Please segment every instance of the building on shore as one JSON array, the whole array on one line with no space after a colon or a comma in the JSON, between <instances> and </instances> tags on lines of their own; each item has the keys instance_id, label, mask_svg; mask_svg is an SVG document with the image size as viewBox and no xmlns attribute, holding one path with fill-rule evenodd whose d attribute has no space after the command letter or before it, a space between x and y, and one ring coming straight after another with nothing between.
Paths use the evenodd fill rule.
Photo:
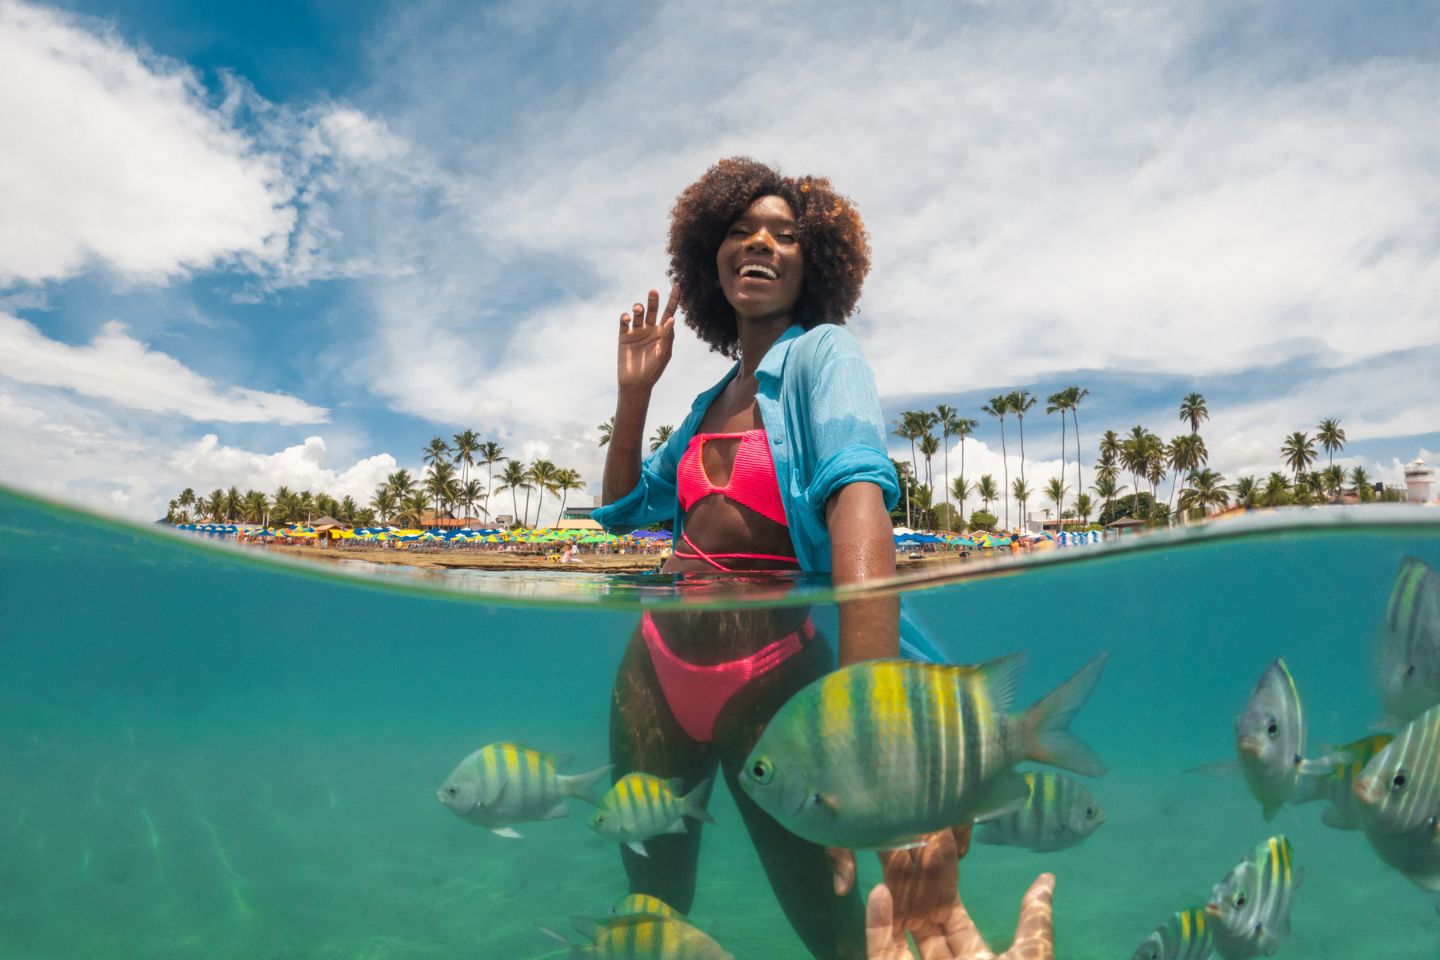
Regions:
<instances>
[{"instance_id":1,"label":"building on shore","mask_svg":"<svg viewBox=\"0 0 1440 960\"><path fill-rule=\"evenodd\" d=\"M1427 504L1436 502L1435 482L1435 471L1421 459L1417 459L1404 467L1407 502Z\"/></svg>"}]
</instances>

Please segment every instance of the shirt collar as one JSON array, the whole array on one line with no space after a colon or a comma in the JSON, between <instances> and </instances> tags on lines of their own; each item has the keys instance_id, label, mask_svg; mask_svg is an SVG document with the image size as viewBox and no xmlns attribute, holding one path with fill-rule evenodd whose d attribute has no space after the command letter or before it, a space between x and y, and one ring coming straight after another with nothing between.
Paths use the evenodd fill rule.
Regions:
<instances>
[{"instance_id":1,"label":"shirt collar","mask_svg":"<svg viewBox=\"0 0 1440 960\"><path fill-rule=\"evenodd\" d=\"M786 359L792 342L806 331L800 324L792 324L781 335L769 349L761 360L756 372L757 379L766 379L779 380L782 375Z\"/></svg>"}]
</instances>

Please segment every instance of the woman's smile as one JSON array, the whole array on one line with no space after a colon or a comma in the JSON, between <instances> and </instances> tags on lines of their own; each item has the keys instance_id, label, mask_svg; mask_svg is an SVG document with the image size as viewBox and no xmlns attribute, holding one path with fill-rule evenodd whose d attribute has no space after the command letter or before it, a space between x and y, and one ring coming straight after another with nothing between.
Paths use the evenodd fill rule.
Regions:
<instances>
[{"instance_id":1,"label":"woman's smile","mask_svg":"<svg viewBox=\"0 0 1440 960\"><path fill-rule=\"evenodd\" d=\"M803 253L797 238L794 213L789 204L779 196L766 196L758 199L730 226L717 252L717 271L724 295L738 316L750 319L770 319L790 314L798 300L802 286L804 269Z\"/></svg>"}]
</instances>

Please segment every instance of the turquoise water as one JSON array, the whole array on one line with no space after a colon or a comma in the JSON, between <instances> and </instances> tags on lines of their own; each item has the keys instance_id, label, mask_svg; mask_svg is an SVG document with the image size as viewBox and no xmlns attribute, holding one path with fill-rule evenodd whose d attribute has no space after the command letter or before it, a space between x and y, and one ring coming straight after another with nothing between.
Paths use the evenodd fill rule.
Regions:
<instances>
[{"instance_id":1,"label":"turquoise water","mask_svg":"<svg viewBox=\"0 0 1440 960\"><path fill-rule=\"evenodd\" d=\"M674 602L667 584L630 578L618 587L530 598L447 591L432 582L345 577L99 520L0 491L0 957L533 958L562 955L534 924L564 927L570 914L600 916L626 890L616 848L588 832L580 805L565 819L521 826L525 840L506 840L454 817L435 800L436 787L462 757L486 742L507 739L577 755L574 771L606 763L611 681L642 604ZM1109 762L1110 774L1086 784L1108 810L1109 821L1083 845L1051 855L977 844L962 865L961 893L993 943L1008 942L1020 893L1042 868L1057 873L1056 921L1060 960L1121 960L1171 911L1199 904L1242 852L1273 832L1286 832L1306 873L1282 957L1407 959L1437 956L1440 928L1434 900L1376 860L1361 835L1322 827L1319 804L1285 810L1268 825L1240 782L1182 772L1232 754L1232 723L1266 664L1284 654L1304 696L1314 745L1361 737L1381 713L1372 675L1376 630L1401 559L1412 555L1440 567L1440 525L1431 511L1376 524L1353 521L1393 516L1375 507L1358 513L1315 511L1132 549L1076 550L1050 561L910 591L915 610L957 662L974 662L1023 649L1030 655L1019 700L1028 704L1102 650L1112 654L1103 681L1074 726ZM740 959L805 957L777 906L724 788L715 790L693 919Z\"/></svg>"}]
</instances>

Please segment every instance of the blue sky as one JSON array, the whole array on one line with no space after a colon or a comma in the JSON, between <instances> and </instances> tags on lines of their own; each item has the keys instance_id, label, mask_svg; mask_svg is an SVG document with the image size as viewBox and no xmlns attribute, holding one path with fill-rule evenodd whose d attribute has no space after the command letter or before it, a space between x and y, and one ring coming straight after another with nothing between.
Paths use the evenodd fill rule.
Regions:
<instances>
[{"instance_id":1,"label":"blue sky","mask_svg":"<svg viewBox=\"0 0 1440 960\"><path fill-rule=\"evenodd\" d=\"M148 520L183 488L299 486L364 499L390 470L418 467L426 440L472 428L524 459L541 456L578 469L597 491L602 458L594 428L613 408L613 318L650 286L664 287L666 213L676 194L718 157L744 152L791 171L827 174L858 203L872 234L875 264L853 326L875 368L887 414L948 401L982 422L965 451L969 474L1001 473L998 428L977 406L999 391L1089 388L1080 419L1088 469L1099 433L1143 423L1164 437L1180 432L1177 402L1193 389L1208 397L1211 465L1229 477L1278 469L1281 438L1337 416L1351 439L1341 461L1397 482L1401 464L1440 445L1440 16L1434 3L773 3L742 9L699 3L32 3L0 0L0 482ZM652 424L674 423L726 365L684 331L652 407ZM1037 412L1026 420L1027 474L1042 481L1060 470L1059 423Z\"/></svg>"}]
</instances>

